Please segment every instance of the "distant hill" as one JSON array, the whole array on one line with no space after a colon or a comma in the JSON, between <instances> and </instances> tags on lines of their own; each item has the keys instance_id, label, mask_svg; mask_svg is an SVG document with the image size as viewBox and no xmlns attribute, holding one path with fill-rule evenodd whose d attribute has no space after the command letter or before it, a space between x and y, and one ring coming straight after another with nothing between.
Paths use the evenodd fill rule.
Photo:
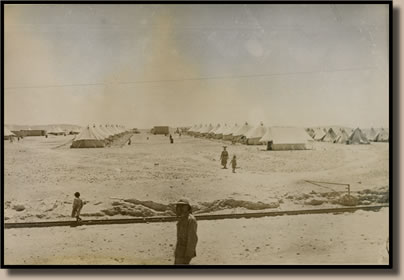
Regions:
<instances>
[{"instance_id":1,"label":"distant hill","mask_svg":"<svg viewBox=\"0 0 404 280\"><path fill-rule=\"evenodd\" d=\"M74 130L81 129L81 126L70 124L59 124L39 125L6 125L8 124L4 125L10 130L12 131L27 130L29 129L34 130L44 130L49 131L56 127L58 127L64 131L70 131Z\"/></svg>"}]
</instances>

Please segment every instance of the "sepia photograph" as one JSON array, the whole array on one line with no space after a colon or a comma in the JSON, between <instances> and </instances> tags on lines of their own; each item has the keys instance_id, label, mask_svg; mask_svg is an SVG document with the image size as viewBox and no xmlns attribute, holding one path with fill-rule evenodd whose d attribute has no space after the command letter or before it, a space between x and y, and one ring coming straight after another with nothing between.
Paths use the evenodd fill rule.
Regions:
<instances>
[{"instance_id":1,"label":"sepia photograph","mask_svg":"<svg viewBox=\"0 0 404 280\"><path fill-rule=\"evenodd\" d=\"M392 252L391 118L391 1L352 3L190 3L118 3L24 3L2 1L3 66L2 101L3 122L2 127L2 268L55 267L211 268L230 267L392 267Z\"/></svg>"}]
</instances>

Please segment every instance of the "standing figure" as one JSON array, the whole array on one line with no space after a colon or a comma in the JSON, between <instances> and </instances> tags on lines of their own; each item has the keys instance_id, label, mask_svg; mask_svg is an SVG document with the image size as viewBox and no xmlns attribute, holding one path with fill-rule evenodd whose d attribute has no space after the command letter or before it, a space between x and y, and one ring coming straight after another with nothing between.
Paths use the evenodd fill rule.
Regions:
<instances>
[{"instance_id":1,"label":"standing figure","mask_svg":"<svg viewBox=\"0 0 404 280\"><path fill-rule=\"evenodd\" d=\"M76 222L81 221L80 214L81 210L83 206L83 202L81 198L80 200L80 194L81 193L77 192L73 195L75 196L73 203L72 215L71 216L76 218Z\"/></svg>"},{"instance_id":2,"label":"standing figure","mask_svg":"<svg viewBox=\"0 0 404 280\"><path fill-rule=\"evenodd\" d=\"M174 140L171 134L169 136L170 142L171 144L174 143Z\"/></svg>"},{"instance_id":3,"label":"standing figure","mask_svg":"<svg viewBox=\"0 0 404 280\"><path fill-rule=\"evenodd\" d=\"M196 246L198 241L197 232L197 222L195 218L192 214L192 208L189 202L185 199L180 199L176 204L176 214L178 218L177 227L177 239L175 251L175 264L189 264L192 259L196 256Z\"/></svg>"},{"instance_id":4,"label":"standing figure","mask_svg":"<svg viewBox=\"0 0 404 280\"><path fill-rule=\"evenodd\" d=\"M234 155L231 161L232 168L232 172L235 173L235 170L237 166L236 155Z\"/></svg>"},{"instance_id":5,"label":"standing figure","mask_svg":"<svg viewBox=\"0 0 404 280\"><path fill-rule=\"evenodd\" d=\"M128 145L131 145L131 138L129 138L128 143Z\"/></svg>"},{"instance_id":6,"label":"standing figure","mask_svg":"<svg viewBox=\"0 0 404 280\"><path fill-rule=\"evenodd\" d=\"M221 163L223 167L223 169L227 169L227 161L229 156L227 150L226 151L226 146L223 146L224 150L222 151L220 159L221 159Z\"/></svg>"}]
</instances>

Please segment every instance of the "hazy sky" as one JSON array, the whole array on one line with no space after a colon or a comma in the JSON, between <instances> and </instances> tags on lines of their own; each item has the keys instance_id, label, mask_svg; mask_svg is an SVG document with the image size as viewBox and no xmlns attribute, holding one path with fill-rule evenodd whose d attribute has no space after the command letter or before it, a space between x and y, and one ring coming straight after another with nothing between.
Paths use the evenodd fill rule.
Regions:
<instances>
[{"instance_id":1,"label":"hazy sky","mask_svg":"<svg viewBox=\"0 0 404 280\"><path fill-rule=\"evenodd\" d=\"M83 125L90 123L118 123L133 127L149 127L155 125L191 125L195 123L229 123L249 121L254 124L306 126L329 125L344 125L353 127L388 126L388 5L10 5L5 6L5 62L5 124L34 124L67 123Z\"/></svg>"}]
</instances>

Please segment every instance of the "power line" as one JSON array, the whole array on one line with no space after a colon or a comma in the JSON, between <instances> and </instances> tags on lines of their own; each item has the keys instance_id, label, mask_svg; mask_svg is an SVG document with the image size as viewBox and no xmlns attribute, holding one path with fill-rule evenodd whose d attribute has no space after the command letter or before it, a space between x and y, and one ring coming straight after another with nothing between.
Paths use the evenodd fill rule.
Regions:
<instances>
[{"instance_id":1,"label":"power line","mask_svg":"<svg viewBox=\"0 0 404 280\"><path fill-rule=\"evenodd\" d=\"M6 87L3 89L20 89L43 88L73 87L98 86L128 85L133 84L161 83L171 82L194 81L213 80L236 79L243 79L264 77L279 76L305 75L312 74L330 73L339 72L345 72L364 71L372 69L375 69L375 67L361 67L359 68L350 68L329 70L317 71L306 71L296 72L282 73L262 74L240 75L233 76L199 77L192 78L174 79L148 80L143 80L127 82L105 83L89 83L75 84L53 85L24 86L16 86Z\"/></svg>"}]
</instances>

